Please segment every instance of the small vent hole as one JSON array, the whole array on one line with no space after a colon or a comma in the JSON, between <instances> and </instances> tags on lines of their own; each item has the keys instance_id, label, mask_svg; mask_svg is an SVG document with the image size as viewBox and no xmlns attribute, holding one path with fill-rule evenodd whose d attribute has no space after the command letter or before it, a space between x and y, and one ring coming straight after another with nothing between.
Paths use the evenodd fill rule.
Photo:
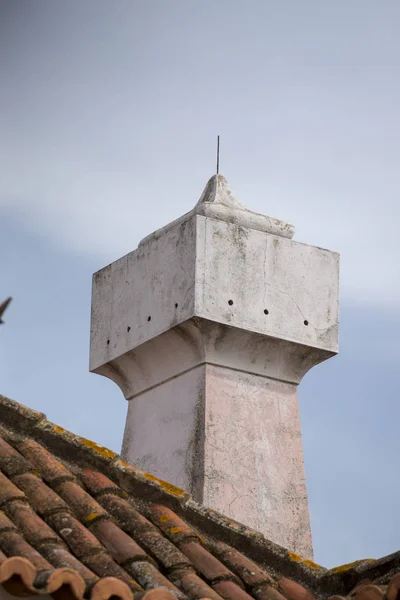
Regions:
<instances>
[{"instance_id":1,"label":"small vent hole","mask_svg":"<svg viewBox=\"0 0 400 600\"><path fill-rule=\"evenodd\" d=\"M178 307L178 303L175 303L175 309L179 308Z\"/></svg>"},{"instance_id":2,"label":"small vent hole","mask_svg":"<svg viewBox=\"0 0 400 600\"><path fill-rule=\"evenodd\" d=\"M147 321L150 322L151 320L151 316L148 316Z\"/></svg>"},{"instance_id":3,"label":"small vent hole","mask_svg":"<svg viewBox=\"0 0 400 600\"><path fill-rule=\"evenodd\" d=\"M309 321L308 320L304 320L304 325L307 326L309 325Z\"/></svg>"},{"instance_id":4,"label":"small vent hole","mask_svg":"<svg viewBox=\"0 0 400 600\"><path fill-rule=\"evenodd\" d=\"M231 307L233 305L233 301L231 298L228 302L228 303Z\"/></svg>"},{"instance_id":5,"label":"small vent hole","mask_svg":"<svg viewBox=\"0 0 400 600\"><path fill-rule=\"evenodd\" d=\"M127 328L127 332L129 333L131 329L131 328L129 325Z\"/></svg>"},{"instance_id":6,"label":"small vent hole","mask_svg":"<svg viewBox=\"0 0 400 600\"><path fill-rule=\"evenodd\" d=\"M111 344L110 343L110 339L107 340L107 345Z\"/></svg>"},{"instance_id":7,"label":"small vent hole","mask_svg":"<svg viewBox=\"0 0 400 600\"><path fill-rule=\"evenodd\" d=\"M268 309L264 309L264 314L266 315L270 314L269 313Z\"/></svg>"}]
</instances>

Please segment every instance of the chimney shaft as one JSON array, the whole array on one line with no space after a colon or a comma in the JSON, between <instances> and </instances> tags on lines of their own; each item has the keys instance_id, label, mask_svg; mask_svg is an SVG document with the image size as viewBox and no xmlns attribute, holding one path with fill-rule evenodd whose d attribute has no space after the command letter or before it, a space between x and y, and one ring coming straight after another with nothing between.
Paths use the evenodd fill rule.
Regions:
<instances>
[{"instance_id":1,"label":"chimney shaft","mask_svg":"<svg viewBox=\"0 0 400 600\"><path fill-rule=\"evenodd\" d=\"M144 239L136 250L96 273L93 282L90 370L109 377L118 384L129 402L122 454L127 461L190 492L196 500L260 532L273 541L312 559L312 547L296 386L309 369L337 353L339 256L332 252L292 241L293 229L290 225L249 211L235 199L225 179L217 174L208 183L199 202L190 213Z\"/></svg>"}]
</instances>

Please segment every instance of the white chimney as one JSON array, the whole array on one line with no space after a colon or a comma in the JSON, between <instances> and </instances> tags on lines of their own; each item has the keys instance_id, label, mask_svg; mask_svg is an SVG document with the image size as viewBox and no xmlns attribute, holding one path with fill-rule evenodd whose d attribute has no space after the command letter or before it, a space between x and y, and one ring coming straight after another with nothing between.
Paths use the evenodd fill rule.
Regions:
<instances>
[{"instance_id":1,"label":"white chimney","mask_svg":"<svg viewBox=\"0 0 400 600\"><path fill-rule=\"evenodd\" d=\"M297 394L297 387L306 371L338 352L338 303L339 255L330 251L292 241L294 228L288 224L250 211L237 201L222 175L215 175L209 181L199 201L191 212L145 238L134 251L94 274L93 281L90 370L108 377L118 384L129 404L122 453L125 460L190 492L197 501L261 532L269 539L305 557L313 557Z\"/></svg>"}]
</instances>

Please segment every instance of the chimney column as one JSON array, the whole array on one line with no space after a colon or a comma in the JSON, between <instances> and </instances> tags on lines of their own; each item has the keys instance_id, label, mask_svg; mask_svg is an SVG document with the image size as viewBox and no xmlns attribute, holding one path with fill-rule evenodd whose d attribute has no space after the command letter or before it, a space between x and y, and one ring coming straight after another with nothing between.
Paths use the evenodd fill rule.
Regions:
<instances>
[{"instance_id":1,"label":"chimney column","mask_svg":"<svg viewBox=\"0 0 400 600\"><path fill-rule=\"evenodd\" d=\"M195 500L263 533L267 538L305 557L313 558L297 393L297 386L309 369L337 353L339 257L336 253L292 241L294 230L290 225L250 211L237 201L224 178L217 174L210 179L198 203L191 212L144 239L136 250L96 273L93 282L90 371L109 377L118 384L129 404L122 453L128 462L191 493Z\"/></svg>"}]
</instances>

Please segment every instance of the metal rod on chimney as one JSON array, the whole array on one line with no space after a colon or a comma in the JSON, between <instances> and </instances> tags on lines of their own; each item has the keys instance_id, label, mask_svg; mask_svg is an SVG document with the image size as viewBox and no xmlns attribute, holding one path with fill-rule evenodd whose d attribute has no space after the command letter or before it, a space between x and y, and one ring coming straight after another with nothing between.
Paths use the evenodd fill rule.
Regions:
<instances>
[{"instance_id":1,"label":"metal rod on chimney","mask_svg":"<svg viewBox=\"0 0 400 600\"><path fill-rule=\"evenodd\" d=\"M220 144L220 137L218 134L217 139L217 161L216 174L219 174L219 162Z\"/></svg>"}]
</instances>

